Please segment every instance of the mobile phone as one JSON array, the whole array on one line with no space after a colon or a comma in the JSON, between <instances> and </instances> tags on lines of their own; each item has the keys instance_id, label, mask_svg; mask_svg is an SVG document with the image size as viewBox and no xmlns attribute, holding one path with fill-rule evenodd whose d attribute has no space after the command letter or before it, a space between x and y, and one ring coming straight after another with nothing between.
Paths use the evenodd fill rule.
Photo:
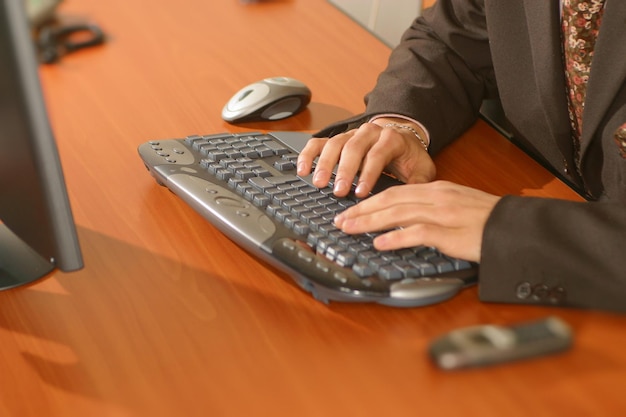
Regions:
<instances>
[{"instance_id":1,"label":"mobile phone","mask_svg":"<svg viewBox=\"0 0 626 417\"><path fill-rule=\"evenodd\" d=\"M28 16L30 23L32 27L36 27L40 25L53 17L56 8L62 0L26 0L25 3Z\"/></svg>"},{"instance_id":2,"label":"mobile phone","mask_svg":"<svg viewBox=\"0 0 626 417\"><path fill-rule=\"evenodd\" d=\"M455 330L444 335L431 343L429 353L431 357L439 367L448 370L488 365L539 356L563 351L571 347L573 338L570 326L562 320L553 316L539 320L510 326L486 325L480 325Z\"/></svg>"}]
</instances>

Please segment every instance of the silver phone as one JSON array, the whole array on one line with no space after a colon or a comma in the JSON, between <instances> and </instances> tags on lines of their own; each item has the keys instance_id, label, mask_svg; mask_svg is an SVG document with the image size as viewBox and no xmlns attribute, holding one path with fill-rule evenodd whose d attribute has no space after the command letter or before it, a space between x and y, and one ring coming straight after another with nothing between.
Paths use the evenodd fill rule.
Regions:
<instances>
[{"instance_id":1,"label":"silver phone","mask_svg":"<svg viewBox=\"0 0 626 417\"><path fill-rule=\"evenodd\" d=\"M465 328L452 331L432 342L429 351L431 357L439 367L448 370L488 365L554 353L566 350L572 345L573 336L570 326L562 320L553 316L539 320L510 326L482 325Z\"/></svg>"},{"instance_id":2,"label":"silver phone","mask_svg":"<svg viewBox=\"0 0 626 417\"><path fill-rule=\"evenodd\" d=\"M56 8L62 0L24 0L25 2L27 13L30 23L32 27L37 27L53 17Z\"/></svg>"}]
</instances>

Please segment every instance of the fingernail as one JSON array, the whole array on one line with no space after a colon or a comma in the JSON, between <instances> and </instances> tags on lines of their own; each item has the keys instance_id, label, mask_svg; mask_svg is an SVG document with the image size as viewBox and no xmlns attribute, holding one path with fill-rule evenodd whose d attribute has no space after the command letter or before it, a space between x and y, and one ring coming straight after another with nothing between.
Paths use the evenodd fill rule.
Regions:
<instances>
[{"instance_id":1,"label":"fingernail","mask_svg":"<svg viewBox=\"0 0 626 417\"><path fill-rule=\"evenodd\" d=\"M360 195L364 193L365 191L365 184L362 182L360 182L355 189L355 194Z\"/></svg>"},{"instance_id":2,"label":"fingernail","mask_svg":"<svg viewBox=\"0 0 626 417\"><path fill-rule=\"evenodd\" d=\"M336 227L341 228L341 224L342 224L344 220L344 216L341 214L339 214L334 217L333 221Z\"/></svg>"},{"instance_id":3,"label":"fingernail","mask_svg":"<svg viewBox=\"0 0 626 417\"><path fill-rule=\"evenodd\" d=\"M320 178L321 174L319 171L315 171L312 179L315 184L316 182L316 186Z\"/></svg>"},{"instance_id":4,"label":"fingernail","mask_svg":"<svg viewBox=\"0 0 626 417\"><path fill-rule=\"evenodd\" d=\"M372 242L374 246L377 250L384 250L386 247L388 242L388 238L385 234L375 237Z\"/></svg>"},{"instance_id":5,"label":"fingernail","mask_svg":"<svg viewBox=\"0 0 626 417\"><path fill-rule=\"evenodd\" d=\"M346 189L346 182L343 180L339 180L335 182L335 183L333 191L335 193L340 193L345 191Z\"/></svg>"},{"instance_id":6,"label":"fingernail","mask_svg":"<svg viewBox=\"0 0 626 417\"><path fill-rule=\"evenodd\" d=\"M302 175L306 172L305 170L306 166L304 162L299 162L297 165L297 171L298 175Z\"/></svg>"}]
</instances>

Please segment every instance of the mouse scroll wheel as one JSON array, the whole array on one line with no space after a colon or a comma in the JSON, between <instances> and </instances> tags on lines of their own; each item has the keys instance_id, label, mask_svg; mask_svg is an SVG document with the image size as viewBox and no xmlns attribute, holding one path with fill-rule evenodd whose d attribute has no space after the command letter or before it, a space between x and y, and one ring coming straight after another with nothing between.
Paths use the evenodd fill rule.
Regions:
<instances>
[{"instance_id":1,"label":"mouse scroll wheel","mask_svg":"<svg viewBox=\"0 0 626 417\"><path fill-rule=\"evenodd\" d=\"M237 101L239 102L243 100L250 95L253 91L253 89L249 89L245 91L238 97Z\"/></svg>"}]
</instances>

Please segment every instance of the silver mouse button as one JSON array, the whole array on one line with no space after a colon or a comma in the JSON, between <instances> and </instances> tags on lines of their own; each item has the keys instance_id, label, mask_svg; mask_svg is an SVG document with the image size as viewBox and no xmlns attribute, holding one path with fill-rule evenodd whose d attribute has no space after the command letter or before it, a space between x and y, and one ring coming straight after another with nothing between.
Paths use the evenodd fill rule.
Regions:
<instances>
[{"instance_id":1,"label":"silver mouse button","mask_svg":"<svg viewBox=\"0 0 626 417\"><path fill-rule=\"evenodd\" d=\"M260 121L279 120L297 114L307 106L311 98L311 91L304 83L289 77L271 77L251 84L241 89L227 102L222 111L222 118L228 122L239 122Z\"/></svg>"}]
</instances>

